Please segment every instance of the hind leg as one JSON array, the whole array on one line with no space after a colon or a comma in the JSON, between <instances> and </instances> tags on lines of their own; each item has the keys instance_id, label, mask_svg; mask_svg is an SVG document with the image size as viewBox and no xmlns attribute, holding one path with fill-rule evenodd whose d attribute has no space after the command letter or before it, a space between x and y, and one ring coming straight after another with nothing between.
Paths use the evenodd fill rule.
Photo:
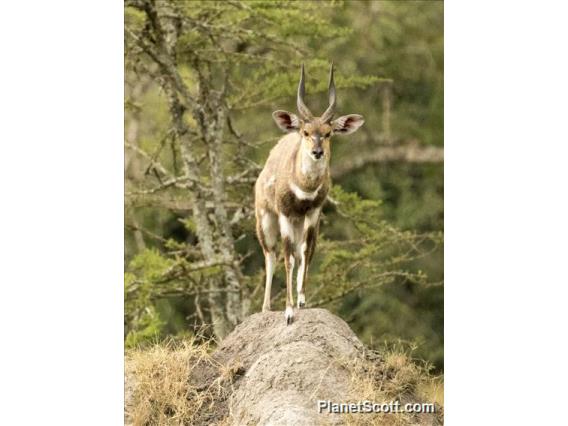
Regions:
<instances>
[{"instance_id":1,"label":"hind leg","mask_svg":"<svg viewBox=\"0 0 568 426\"><path fill-rule=\"evenodd\" d=\"M265 290L262 311L270 311L271 307L271 289L276 260L276 255L275 251L276 247L278 231L278 223L277 216L270 212L263 210L257 216L257 230L258 238L263 250L265 258L265 275L266 273Z\"/></svg>"}]
</instances>

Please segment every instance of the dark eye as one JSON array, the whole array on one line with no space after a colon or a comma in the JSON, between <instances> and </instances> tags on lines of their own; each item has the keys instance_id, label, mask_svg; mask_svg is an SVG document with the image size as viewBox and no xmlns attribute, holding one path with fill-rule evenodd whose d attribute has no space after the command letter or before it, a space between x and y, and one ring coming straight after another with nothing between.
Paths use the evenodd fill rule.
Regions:
<instances>
[{"instance_id":1,"label":"dark eye","mask_svg":"<svg viewBox=\"0 0 568 426\"><path fill-rule=\"evenodd\" d=\"M306 131L303 132L304 136L308 137L306 136L308 136L308 132Z\"/></svg>"},{"instance_id":2,"label":"dark eye","mask_svg":"<svg viewBox=\"0 0 568 426\"><path fill-rule=\"evenodd\" d=\"M324 138L329 138L330 136L330 132L329 132L325 134Z\"/></svg>"}]
</instances>

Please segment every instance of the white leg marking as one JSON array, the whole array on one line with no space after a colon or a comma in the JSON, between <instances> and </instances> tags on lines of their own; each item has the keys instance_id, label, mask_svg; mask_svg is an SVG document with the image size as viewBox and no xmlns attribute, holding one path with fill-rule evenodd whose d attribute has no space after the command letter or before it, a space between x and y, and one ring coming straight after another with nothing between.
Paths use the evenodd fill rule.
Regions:
<instances>
[{"instance_id":1,"label":"white leg marking","mask_svg":"<svg viewBox=\"0 0 568 426\"><path fill-rule=\"evenodd\" d=\"M293 254L290 254L288 259L289 265L286 285L287 287L287 304L285 314L286 320L288 325L293 321L293 307L294 301L292 284L293 286L293 277L295 261ZM279 222L282 239L287 238L293 246L298 239L296 235L301 228L296 221L295 225L289 218L281 214L279 216Z\"/></svg>"},{"instance_id":2,"label":"white leg marking","mask_svg":"<svg viewBox=\"0 0 568 426\"><path fill-rule=\"evenodd\" d=\"M301 261L298 272L297 279L298 308L305 306L305 295L303 287L304 283L304 278L307 274L307 270L308 268L306 254L307 256L307 242L303 242L300 249L300 257ZM310 227L316 227L319 219L321 208L317 208L312 210L305 216L304 223L304 230L304 235ZM306 235L302 236L302 240L306 239Z\"/></svg>"},{"instance_id":3,"label":"white leg marking","mask_svg":"<svg viewBox=\"0 0 568 426\"><path fill-rule=\"evenodd\" d=\"M289 257L289 274L287 278L290 283L290 288L287 287L287 298L286 317L288 325L291 321L293 316L293 312L292 307L294 304L293 292L292 287L293 281L293 277L295 261L294 257L291 254ZM290 306L288 306L288 298L289 300Z\"/></svg>"},{"instance_id":4,"label":"white leg marking","mask_svg":"<svg viewBox=\"0 0 568 426\"><path fill-rule=\"evenodd\" d=\"M288 326L293 320L293 316L294 316L293 312L293 308L291 306L287 306L285 312L285 318Z\"/></svg>"},{"instance_id":5,"label":"white leg marking","mask_svg":"<svg viewBox=\"0 0 568 426\"><path fill-rule=\"evenodd\" d=\"M280 230L282 238L288 237L293 244L294 241L295 234L294 232L294 228L292 223L289 218L282 214L279 215L279 220Z\"/></svg>"},{"instance_id":6,"label":"white leg marking","mask_svg":"<svg viewBox=\"0 0 568 426\"><path fill-rule=\"evenodd\" d=\"M262 311L270 311L271 305L271 288L274 271L275 263L276 260L275 253L271 252L265 256L266 277L265 290L264 301Z\"/></svg>"}]
</instances>

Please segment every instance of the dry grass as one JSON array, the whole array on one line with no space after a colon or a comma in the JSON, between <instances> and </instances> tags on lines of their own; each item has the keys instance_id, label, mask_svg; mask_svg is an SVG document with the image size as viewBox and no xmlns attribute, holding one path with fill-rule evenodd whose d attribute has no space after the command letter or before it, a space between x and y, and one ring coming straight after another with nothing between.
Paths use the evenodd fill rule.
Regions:
<instances>
[{"instance_id":1,"label":"dry grass","mask_svg":"<svg viewBox=\"0 0 568 426\"><path fill-rule=\"evenodd\" d=\"M209 344L197 344L193 341L155 344L152 348L131 350L126 353L125 372L125 424L137 426L148 425L175 425L220 424L224 417L224 401L227 395L226 386L238 372L238 367L223 370L211 360ZM213 380L205 376L209 373Z\"/></svg>"},{"instance_id":2,"label":"dry grass","mask_svg":"<svg viewBox=\"0 0 568 426\"><path fill-rule=\"evenodd\" d=\"M370 413L350 414L346 416L347 425L383 425L387 426L410 425L438 425L443 423L443 379L439 377L434 377L429 374L429 367L412 359L409 353L399 348L369 353L368 359L363 362L357 362L352 368L352 389L357 401L369 401L379 403L389 403L393 401L400 401L401 405L418 402L435 403L436 414L384 413Z\"/></svg>"},{"instance_id":3,"label":"dry grass","mask_svg":"<svg viewBox=\"0 0 568 426\"><path fill-rule=\"evenodd\" d=\"M242 372L241 365L222 367L212 359L210 344L197 344L192 340L183 342L172 342L157 344L149 348L132 350L126 353L125 376L125 424L138 426L151 425L227 425L230 420L228 409L228 398L232 391L232 383ZM347 425L430 425L442 424L443 410L443 378L433 377L428 373L428 367L412 359L410 353L397 347L379 352L371 352L365 361L341 363L352 372L352 387L353 401L370 401L384 404L397 399L403 404L409 402L436 402L436 414L411 415L407 413L389 414L357 414L343 415Z\"/></svg>"}]
</instances>

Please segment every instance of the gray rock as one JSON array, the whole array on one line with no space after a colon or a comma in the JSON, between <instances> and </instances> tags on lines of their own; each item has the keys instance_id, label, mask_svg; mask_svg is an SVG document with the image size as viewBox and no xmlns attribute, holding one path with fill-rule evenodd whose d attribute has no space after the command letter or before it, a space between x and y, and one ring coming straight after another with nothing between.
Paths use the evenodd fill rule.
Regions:
<instances>
[{"instance_id":1,"label":"gray rock","mask_svg":"<svg viewBox=\"0 0 568 426\"><path fill-rule=\"evenodd\" d=\"M343 367L344 363L363 356L364 347L345 322L324 309L303 309L295 312L294 322L287 326L282 312L257 313L249 317L226 338L214 357L223 364L240 363L245 372L244 376L234 384L234 389L229 402L232 424L237 425L295 425L338 424L341 416L318 413L317 400L350 401L350 373Z\"/></svg>"}]
</instances>

